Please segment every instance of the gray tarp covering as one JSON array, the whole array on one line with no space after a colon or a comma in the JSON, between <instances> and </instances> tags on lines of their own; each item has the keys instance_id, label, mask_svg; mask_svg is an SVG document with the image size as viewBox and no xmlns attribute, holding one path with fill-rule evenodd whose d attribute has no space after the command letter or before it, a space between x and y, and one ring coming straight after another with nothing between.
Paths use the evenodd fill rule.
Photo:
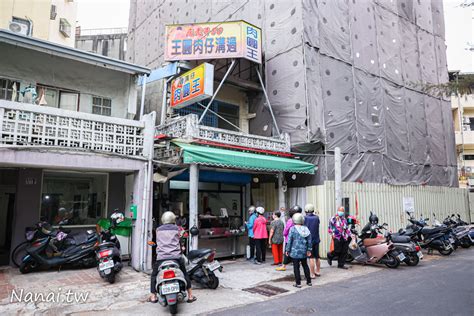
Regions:
<instances>
[{"instance_id":1,"label":"gray tarp covering","mask_svg":"<svg viewBox=\"0 0 474 316\"><path fill-rule=\"evenodd\" d=\"M437 84L447 81L446 51L442 0L231 0L218 1L208 0L190 1L185 7L181 1L145 1L133 0L130 13L129 53L137 63L155 67L162 64L164 24L195 22L245 20L263 28L264 70L267 89L280 129L290 134L295 152L305 152L304 159L316 163L319 169L315 176L297 176L296 180L287 178L289 186L317 184L334 177L334 162L332 151L337 145L343 152L343 180L348 181L381 182L395 184L457 185L457 166L450 104L441 98L424 93L422 83ZM258 114L256 118L250 120L250 132L269 136L274 128L263 95L248 92L249 112ZM161 95L152 89L153 95Z\"/></svg>"}]
</instances>

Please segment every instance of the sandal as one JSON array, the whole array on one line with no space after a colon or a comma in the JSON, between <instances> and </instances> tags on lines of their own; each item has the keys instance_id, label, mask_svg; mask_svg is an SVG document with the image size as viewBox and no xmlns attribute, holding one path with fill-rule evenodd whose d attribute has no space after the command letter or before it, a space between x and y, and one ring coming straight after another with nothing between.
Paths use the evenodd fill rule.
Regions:
<instances>
[{"instance_id":1,"label":"sandal","mask_svg":"<svg viewBox=\"0 0 474 316\"><path fill-rule=\"evenodd\" d=\"M321 277L321 274L315 273L316 278L317 277Z\"/></svg>"},{"instance_id":2,"label":"sandal","mask_svg":"<svg viewBox=\"0 0 474 316\"><path fill-rule=\"evenodd\" d=\"M154 304L158 302L158 298L156 297L153 301L151 297L148 297L146 301L146 302L153 303Z\"/></svg>"},{"instance_id":3,"label":"sandal","mask_svg":"<svg viewBox=\"0 0 474 316\"><path fill-rule=\"evenodd\" d=\"M186 303L191 303L197 300L198 299L194 296L186 301L188 302Z\"/></svg>"},{"instance_id":4,"label":"sandal","mask_svg":"<svg viewBox=\"0 0 474 316\"><path fill-rule=\"evenodd\" d=\"M316 277L316 275L311 275L310 277L311 279L315 279Z\"/></svg>"}]
</instances>

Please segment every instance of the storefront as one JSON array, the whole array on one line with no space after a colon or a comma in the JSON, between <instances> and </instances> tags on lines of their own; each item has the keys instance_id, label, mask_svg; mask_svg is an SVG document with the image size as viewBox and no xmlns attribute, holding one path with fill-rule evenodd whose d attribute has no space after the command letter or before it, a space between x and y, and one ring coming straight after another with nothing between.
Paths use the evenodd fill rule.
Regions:
<instances>
[{"instance_id":1,"label":"storefront","mask_svg":"<svg viewBox=\"0 0 474 316\"><path fill-rule=\"evenodd\" d=\"M255 176L264 174L276 177L284 172L301 173L314 173L315 166L299 160L271 155L266 155L188 143L174 142L174 150L179 151L180 162L173 168L166 168L162 166L161 172L168 174L167 181L163 184L162 189L165 193L166 201L159 214L167 210L173 211L178 217L178 224L188 229L195 226L199 232L189 243L190 249L202 248L209 248L216 249L218 257L224 257L244 255L247 243L247 235L244 224L247 217L247 209L253 202L251 195L251 181ZM273 209L267 209L268 212L273 212Z\"/></svg>"},{"instance_id":2,"label":"storefront","mask_svg":"<svg viewBox=\"0 0 474 316\"><path fill-rule=\"evenodd\" d=\"M219 256L224 257L244 254L246 235L243 226L245 218L244 205L248 205L247 196L251 175L243 173L219 171L209 168L200 172L199 176L198 209L199 244L200 248L209 248L216 249ZM179 216L178 223L187 228L190 211L189 206L190 191L189 172L186 170L166 183L169 189L169 209Z\"/></svg>"}]
</instances>

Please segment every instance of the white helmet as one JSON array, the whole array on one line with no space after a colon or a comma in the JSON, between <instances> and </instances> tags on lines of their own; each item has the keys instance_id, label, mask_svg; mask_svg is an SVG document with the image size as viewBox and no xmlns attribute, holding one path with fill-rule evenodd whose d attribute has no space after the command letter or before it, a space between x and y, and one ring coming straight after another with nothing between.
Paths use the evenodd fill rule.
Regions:
<instances>
[{"instance_id":1,"label":"white helmet","mask_svg":"<svg viewBox=\"0 0 474 316\"><path fill-rule=\"evenodd\" d=\"M295 225L303 225L304 223L304 218L302 214L300 213L296 213L292 216L292 220Z\"/></svg>"},{"instance_id":2,"label":"white helmet","mask_svg":"<svg viewBox=\"0 0 474 316\"><path fill-rule=\"evenodd\" d=\"M249 214L253 214L256 210L255 206L251 205L248 209Z\"/></svg>"},{"instance_id":3,"label":"white helmet","mask_svg":"<svg viewBox=\"0 0 474 316\"><path fill-rule=\"evenodd\" d=\"M116 224L118 224L124 221L124 215L122 213L118 212L114 212L110 217L113 221L115 221Z\"/></svg>"},{"instance_id":4,"label":"white helmet","mask_svg":"<svg viewBox=\"0 0 474 316\"><path fill-rule=\"evenodd\" d=\"M265 211L266 210L262 207L260 206L256 208L256 212L259 214L263 215Z\"/></svg>"},{"instance_id":5,"label":"white helmet","mask_svg":"<svg viewBox=\"0 0 474 316\"><path fill-rule=\"evenodd\" d=\"M313 204L309 203L305 205L305 212L308 213L313 213L315 210L315 208Z\"/></svg>"},{"instance_id":6,"label":"white helmet","mask_svg":"<svg viewBox=\"0 0 474 316\"><path fill-rule=\"evenodd\" d=\"M175 224L176 222L176 217L174 213L170 211L168 211L162 214L161 220L162 224Z\"/></svg>"}]
</instances>

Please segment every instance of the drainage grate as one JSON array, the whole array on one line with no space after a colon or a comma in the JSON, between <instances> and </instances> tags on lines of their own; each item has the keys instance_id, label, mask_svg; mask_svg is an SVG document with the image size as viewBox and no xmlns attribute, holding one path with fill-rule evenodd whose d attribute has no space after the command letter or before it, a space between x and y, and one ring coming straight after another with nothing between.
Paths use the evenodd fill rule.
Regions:
<instances>
[{"instance_id":1,"label":"drainage grate","mask_svg":"<svg viewBox=\"0 0 474 316\"><path fill-rule=\"evenodd\" d=\"M287 313L297 315L308 315L316 312L315 311L315 310L311 308L297 307L291 307L286 310Z\"/></svg>"},{"instance_id":2,"label":"drainage grate","mask_svg":"<svg viewBox=\"0 0 474 316\"><path fill-rule=\"evenodd\" d=\"M288 292L288 290L270 285L268 284L259 285L259 286L243 289L243 291L247 291L251 293L255 293L260 294L264 296L270 297L273 296L283 293Z\"/></svg>"}]
</instances>

